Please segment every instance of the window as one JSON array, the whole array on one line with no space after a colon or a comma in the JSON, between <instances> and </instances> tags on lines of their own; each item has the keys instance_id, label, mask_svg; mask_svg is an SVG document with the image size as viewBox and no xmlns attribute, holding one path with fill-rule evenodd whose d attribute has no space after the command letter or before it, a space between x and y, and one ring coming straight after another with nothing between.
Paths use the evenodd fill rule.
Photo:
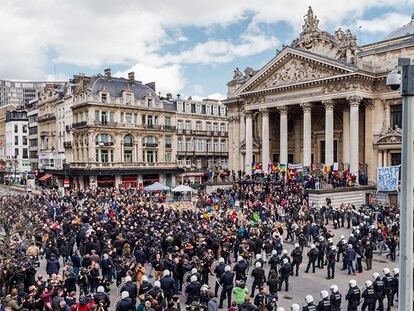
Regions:
<instances>
[{"instance_id":1,"label":"window","mask_svg":"<svg viewBox=\"0 0 414 311\"><path fill-rule=\"evenodd\" d=\"M200 152L204 151L203 148L203 140L201 139L197 139L196 144L196 151Z\"/></svg>"},{"instance_id":2,"label":"window","mask_svg":"<svg viewBox=\"0 0 414 311\"><path fill-rule=\"evenodd\" d=\"M22 144L25 145L29 144L28 143L28 140L26 136L23 136L23 140Z\"/></svg>"},{"instance_id":3,"label":"window","mask_svg":"<svg viewBox=\"0 0 414 311\"><path fill-rule=\"evenodd\" d=\"M124 139L124 146L127 147L132 147L133 145L134 139L132 135L129 134L125 136Z\"/></svg>"},{"instance_id":4,"label":"window","mask_svg":"<svg viewBox=\"0 0 414 311\"><path fill-rule=\"evenodd\" d=\"M184 150L188 151L192 151L192 145L191 147L192 143L191 145L191 139L187 138L189 139L186 139L186 144L185 148L187 148Z\"/></svg>"},{"instance_id":5,"label":"window","mask_svg":"<svg viewBox=\"0 0 414 311\"><path fill-rule=\"evenodd\" d=\"M217 106L213 106L213 115L218 115L218 107Z\"/></svg>"},{"instance_id":6,"label":"window","mask_svg":"<svg viewBox=\"0 0 414 311\"><path fill-rule=\"evenodd\" d=\"M191 125L191 121L190 120L186 120L185 123L185 129L187 130L191 130L192 126Z\"/></svg>"},{"instance_id":7,"label":"window","mask_svg":"<svg viewBox=\"0 0 414 311\"><path fill-rule=\"evenodd\" d=\"M225 145L225 141L221 141L220 146L220 151L222 152L226 152L226 151L225 148L226 150Z\"/></svg>"},{"instance_id":8,"label":"window","mask_svg":"<svg viewBox=\"0 0 414 311\"><path fill-rule=\"evenodd\" d=\"M211 131L211 122L206 122L206 131Z\"/></svg>"},{"instance_id":9,"label":"window","mask_svg":"<svg viewBox=\"0 0 414 311\"><path fill-rule=\"evenodd\" d=\"M220 125L220 131L224 133L225 131L225 125L226 124L222 123Z\"/></svg>"},{"instance_id":10,"label":"window","mask_svg":"<svg viewBox=\"0 0 414 311\"><path fill-rule=\"evenodd\" d=\"M183 120L177 120L177 129L183 129Z\"/></svg>"},{"instance_id":11,"label":"window","mask_svg":"<svg viewBox=\"0 0 414 311\"><path fill-rule=\"evenodd\" d=\"M151 98L147 98L147 107L152 107L153 103L153 99Z\"/></svg>"},{"instance_id":12,"label":"window","mask_svg":"<svg viewBox=\"0 0 414 311\"><path fill-rule=\"evenodd\" d=\"M19 148L15 148L14 152L15 150L14 155L16 157L18 157L19 153Z\"/></svg>"},{"instance_id":13,"label":"window","mask_svg":"<svg viewBox=\"0 0 414 311\"><path fill-rule=\"evenodd\" d=\"M132 113L125 113L125 122L128 124L132 124Z\"/></svg>"},{"instance_id":14,"label":"window","mask_svg":"<svg viewBox=\"0 0 414 311\"><path fill-rule=\"evenodd\" d=\"M177 104L177 108L178 112L183 112L183 103L182 102L178 102Z\"/></svg>"},{"instance_id":15,"label":"window","mask_svg":"<svg viewBox=\"0 0 414 311\"><path fill-rule=\"evenodd\" d=\"M103 124L107 124L108 122L108 116L106 111L102 111L101 114L100 122Z\"/></svg>"},{"instance_id":16,"label":"window","mask_svg":"<svg viewBox=\"0 0 414 311\"><path fill-rule=\"evenodd\" d=\"M214 140L214 152L218 152L219 150L219 144L218 140Z\"/></svg>"},{"instance_id":17,"label":"window","mask_svg":"<svg viewBox=\"0 0 414 311\"><path fill-rule=\"evenodd\" d=\"M19 138L20 137L16 136L14 138L14 145L19 145Z\"/></svg>"},{"instance_id":18,"label":"window","mask_svg":"<svg viewBox=\"0 0 414 311\"><path fill-rule=\"evenodd\" d=\"M197 159L196 161L196 165L198 169L201 169L202 168L202 164L200 159Z\"/></svg>"},{"instance_id":19,"label":"window","mask_svg":"<svg viewBox=\"0 0 414 311\"><path fill-rule=\"evenodd\" d=\"M172 137L170 136L165 136L165 148L172 148Z\"/></svg>"},{"instance_id":20,"label":"window","mask_svg":"<svg viewBox=\"0 0 414 311\"><path fill-rule=\"evenodd\" d=\"M108 144L112 144L113 141L111 136L109 134L103 133L105 134L101 134L97 135L95 143L97 144L95 145L104 144L102 145Z\"/></svg>"},{"instance_id":21,"label":"window","mask_svg":"<svg viewBox=\"0 0 414 311\"><path fill-rule=\"evenodd\" d=\"M153 163L158 161L158 158L157 151L152 151L144 150L143 153L143 157L144 161L149 163Z\"/></svg>"},{"instance_id":22,"label":"window","mask_svg":"<svg viewBox=\"0 0 414 311\"><path fill-rule=\"evenodd\" d=\"M131 163L132 161L132 150L124 150L124 162Z\"/></svg>"},{"instance_id":23,"label":"window","mask_svg":"<svg viewBox=\"0 0 414 311\"><path fill-rule=\"evenodd\" d=\"M201 114L201 105L200 104L196 104L196 112L197 114Z\"/></svg>"},{"instance_id":24,"label":"window","mask_svg":"<svg viewBox=\"0 0 414 311\"><path fill-rule=\"evenodd\" d=\"M391 124L392 128L399 127L397 128L402 128L402 105L400 104L396 105L392 105L391 108Z\"/></svg>"},{"instance_id":25,"label":"window","mask_svg":"<svg viewBox=\"0 0 414 311\"><path fill-rule=\"evenodd\" d=\"M177 150L179 151L183 151L183 142L181 138L180 137L177 141Z\"/></svg>"},{"instance_id":26,"label":"window","mask_svg":"<svg viewBox=\"0 0 414 311\"><path fill-rule=\"evenodd\" d=\"M225 107L221 106L223 107L220 107L220 114L221 116L225 116L226 115L226 111Z\"/></svg>"},{"instance_id":27,"label":"window","mask_svg":"<svg viewBox=\"0 0 414 311\"><path fill-rule=\"evenodd\" d=\"M22 153L22 158L24 159L28 159L28 149L27 148L23 148Z\"/></svg>"},{"instance_id":28,"label":"window","mask_svg":"<svg viewBox=\"0 0 414 311\"><path fill-rule=\"evenodd\" d=\"M195 128L196 130L201 131L202 129L202 122L200 121L196 121Z\"/></svg>"},{"instance_id":29,"label":"window","mask_svg":"<svg viewBox=\"0 0 414 311\"><path fill-rule=\"evenodd\" d=\"M167 127L171 127L171 117L165 117L165 124L163 124Z\"/></svg>"},{"instance_id":30,"label":"window","mask_svg":"<svg viewBox=\"0 0 414 311\"><path fill-rule=\"evenodd\" d=\"M191 103L186 103L185 106L185 111L186 113L190 113L191 111Z\"/></svg>"},{"instance_id":31,"label":"window","mask_svg":"<svg viewBox=\"0 0 414 311\"><path fill-rule=\"evenodd\" d=\"M165 154L165 162L169 163L172 162L172 154L168 152L166 153Z\"/></svg>"},{"instance_id":32,"label":"window","mask_svg":"<svg viewBox=\"0 0 414 311\"><path fill-rule=\"evenodd\" d=\"M107 103L107 101L108 95L105 93L104 92L101 96L101 99L102 103Z\"/></svg>"},{"instance_id":33,"label":"window","mask_svg":"<svg viewBox=\"0 0 414 311\"><path fill-rule=\"evenodd\" d=\"M18 126L16 123L14 126L14 133L18 133Z\"/></svg>"},{"instance_id":34,"label":"window","mask_svg":"<svg viewBox=\"0 0 414 311\"><path fill-rule=\"evenodd\" d=\"M218 131L219 129L218 123L213 123L213 131Z\"/></svg>"},{"instance_id":35,"label":"window","mask_svg":"<svg viewBox=\"0 0 414 311\"><path fill-rule=\"evenodd\" d=\"M22 127L22 131L23 133L27 133L27 125L23 125Z\"/></svg>"},{"instance_id":36,"label":"window","mask_svg":"<svg viewBox=\"0 0 414 311\"><path fill-rule=\"evenodd\" d=\"M209 152L213 151L212 148L212 142L213 141L209 140L207 142L207 152Z\"/></svg>"},{"instance_id":37,"label":"window","mask_svg":"<svg viewBox=\"0 0 414 311\"><path fill-rule=\"evenodd\" d=\"M211 105L206 105L206 113L207 115L211 115Z\"/></svg>"}]
</instances>

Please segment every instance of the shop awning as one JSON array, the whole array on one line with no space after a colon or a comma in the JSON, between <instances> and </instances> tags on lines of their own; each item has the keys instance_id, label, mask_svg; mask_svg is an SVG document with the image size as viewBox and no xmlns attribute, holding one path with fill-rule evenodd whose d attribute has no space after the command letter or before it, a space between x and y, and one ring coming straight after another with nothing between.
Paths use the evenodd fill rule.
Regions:
<instances>
[{"instance_id":1,"label":"shop awning","mask_svg":"<svg viewBox=\"0 0 414 311\"><path fill-rule=\"evenodd\" d=\"M53 176L50 174L46 174L44 175L38 179L40 180L38 181L45 181Z\"/></svg>"},{"instance_id":2,"label":"shop awning","mask_svg":"<svg viewBox=\"0 0 414 311\"><path fill-rule=\"evenodd\" d=\"M163 191L170 190L170 188L158 182L156 182L144 188L145 191Z\"/></svg>"}]
</instances>

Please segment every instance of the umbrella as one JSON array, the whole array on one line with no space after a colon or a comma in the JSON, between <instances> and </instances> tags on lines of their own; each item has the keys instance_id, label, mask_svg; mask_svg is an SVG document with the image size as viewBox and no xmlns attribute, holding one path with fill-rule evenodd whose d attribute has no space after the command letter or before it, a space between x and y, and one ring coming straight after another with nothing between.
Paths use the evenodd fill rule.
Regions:
<instances>
[{"instance_id":1,"label":"umbrella","mask_svg":"<svg viewBox=\"0 0 414 311\"><path fill-rule=\"evenodd\" d=\"M172 189L172 192L190 192L194 190L190 187L185 185L180 185Z\"/></svg>"},{"instance_id":2,"label":"umbrella","mask_svg":"<svg viewBox=\"0 0 414 311\"><path fill-rule=\"evenodd\" d=\"M170 190L170 188L158 182L156 182L144 188L145 191L161 191Z\"/></svg>"}]
</instances>

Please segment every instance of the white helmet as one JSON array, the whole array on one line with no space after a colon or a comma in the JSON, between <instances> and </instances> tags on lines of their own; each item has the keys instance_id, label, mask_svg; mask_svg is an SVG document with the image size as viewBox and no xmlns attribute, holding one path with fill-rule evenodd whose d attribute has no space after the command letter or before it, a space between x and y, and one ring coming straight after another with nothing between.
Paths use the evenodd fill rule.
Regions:
<instances>
[{"instance_id":1,"label":"white helmet","mask_svg":"<svg viewBox=\"0 0 414 311\"><path fill-rule=\"evenodd\" d=\"M336 246L334 245L332 245L331 248L331 250L336 250Z\"/></svg>"},{"instance_id":2,"label":"white helmet","mask_svg":"<svg viewBox=\"0 0 414 311\"><path fill-rule=\"evenodd\" d=\"M220 262L218 263L224 263L225 261L223 257L220 257L218 261Z\"/></svg>"},{"instance_id":3,"label":"white helmet","mask_svg":"<svg viewBox=\"0 0 414 311\"><path fill-rule=\"evenodd\" d=\"M323 289L320 293L322 299L324 299L328 297L329 297L329 295L328 291L324 290Z\"/></svg>"},{"instance_id":4,"label":"white helmet","mask_svg":"<svg viewBox=\"0 0 414 311\"><path fill-rule=\"evenodd\" d=\"M99 293L101 293L105 292L105 290L103 286L99 286L97 289L98 294Z\"/></svg>"},{"instance_id":5,"label":"white helmet","mask_svg":"<svg viewBox=\"0 0 414 311\"><path fill-rule=\"evenodd\" d=\"M305 299L304 299L307 304L312 303L314 300L313 296L309 295L305 296Z\"/></svg>"},{"instance_id":6,"label":"white helmet","mask_svg":"<svg viewBox=\"0 0 414 311\"><path fill-rule=\"evenodd\" d=\"M283 256L284 255L288 253L288 251L284 249L282 252Z\"/></svg>"},{"instance_id":7,"label":"white helmet","mask_svg":"<svg viewBox=\"0 0 414 311\"><path fill-rule=\"evenodd\" d=\"M287 264L289 262L287 258L284 258L283 260L283 264Z\"/></svg>"},{"instance_id":8,"label":"white helmet","mask_svg":"<svg viewBox=\"0 0 414 311\"><path fill-rule=\"evenodd\" d=\"M350 237L354 237L354 234L352 233L348 236Z\"/></svg>"},{"instance_id":9,"label":"white helmet","mask_svg":"<svg viewBox=\"0 0 414 311\"><path fill-rule=\"evenodd\" d=\"M196 275L192 275L190 278L190 282L196 282L197 280L197 276ZM154 284L155 286L155 283Z\"/></svg>"},{"instance_id":10,"label":"white helmet","mask_svg":"<svg viewBox=\"0 0 414 311\"><path fill-rule=\"evenodd\" d=\"M348 244L348 249L352 249L353 247L353 245L352 244Z\"/></svg>"},{"instance_id":11,"label":"white helmet","mask_svg":"<svg viewBox=\"0 0 414 311\"><path fill-rule=\"evenodd\" d=\"M224 271L225 269L225 272L231 271L231 267L228 265L226 265Z\"/></svg>"},{"instance_id":12,"label":"white helmet","mask_svg":"<svg viewBox=\"0 0 414 311\"><path fill-rule=\"evenodd\" d=\"M320 236L319 239L320 242L324 241L324 237L322 236Z\"/></svg>"},{"instance_id":13,"label":"white helmet","mask_svg":"<svg viewBox=\"0 0 414 311\"><path fill-rule=\"evenodd\" d=\"M394 268L393 271L394 275L400 274L399 273L399 268Z\"/></svg>"},{"instance_id":14,"label":"white helmet","mask_svg":"<svg viewBox=\"0 0 414 311\"><path fill-rule=\"evenodd\" d=\"M311 244L310 248L313 249L315 249L316 245L315 244Z\"/></svg>"},{"instance_id":15,"label":"white helmet","mask_svg":"<svg viewBox=\"0 0 414 311\"><path fill-rule=\"evenodd\" d=\"M192 274L196 274L197 273L197 269L196 268L192 268L191 273Z\"/></svg>"},{"instance_id":16,"label":"white helmet","mask_svg":"<svg viewBox=\"0 0 414 311\"><path fill-rule=\"evenodd\" d=\"M242 256L238 256L237 261L238 262L243 261L243 257Z\"/></svg>"},{"instance_id":17,"label":"white helmet","mask_svg":"<svg viewBox=\"0 0 414 311\"><path fill-rule=\"evenodd\" d=\"M334 293L338 292L338 286L334 284L330 286L330 290Z\"/></svg>"},{"instance_id":18,"label":"white helmet","mask_svg":"<svg viewBox=\"0 0 414 311\"><path fill-rule=\"evenodd\" d=\"M163 271L163 277L168 276L170 275L170 271L167 269Z\"/></svg>"},{"instance_id":19,"label":"white helmet","mask_svg":"<svg viewBox=\"0 0 414 311\"><path fill-rule=\"evenodd\" d=\"M154 287L156 287L161 288L161 284L160 281L155 281L154 283Z\"/></svg>"},{"instance_id":20,"label":"white helmet","mask_svg":"<svg viewBox=\"0 0 414 311\"><path fill-rule=\"evenodd\" d=\"M332 238L330 238L326 241L328 241L328 243L332 243Z\"/></svg>"},{"instance_id":21,"label":"white helmet","mask_svg":"<svg viewBox=\"0 0 414 311\"><path fill-rule=\"evenodd\" d=\"M276 250L272 250L272 255L276 255L277 253L277 251Z\"/></svg>"},{"instance_id":22,"label":"white helmet","mask_svg":"<svg viewBox=\"0 0 414 311\"><path fill-rule=\"evenodd\" d=\"M123 291L121 294L121 298L124 299L129 297L129 292L127 291Z\"/></svg>"},{"instance_id":23,"label":"white helmet","mask_svg":"<svg viewBox=\"0 0 414 311\"><path fill-rule=\"evenodd\" d=\"M125 282L127 282L132 281L132 280L131 276L127 275L125 278Z\"/></svg>"},{"instance_id":24,"label":"white helmet","mask_svg":"<svg viewBox=\"0 0 414 311\"><path fill-rule=\"evenodd\" d=\"M376 273L373 273L372 278L375 280L380 276L378 272L374 272Z\"/></svg>"},{"instance_id":25,"label":"white helmet","mask_svg":"<svg viewBox=\"0 0 414 311\"><path fill-rule=\"evenodd\" d=\"M372 286L372 281L368 280L365 282L365 286L368 287Z\"/></svg>"},{"instance_id":26,"label":"white helmet","mask_svg":"<svg viewBox=\"0 0 414 311\"><path fill-rule=\"evenodd\" d=\"M262 259L261 258L261 254L256 254L256 260Z\"/></svg>"},{"instance_id":27,"label":"white helmet","mask_svg":"<svg viewBox=\"0 0 414 311\"><path fill-rule=\"evenodd\" d=\"M297 304L292 304L291 307L291 311L300 311L300 306Z\"/></svg>"},{"instance_id":28,"label":"white helmet","mask_svg":"<svg viewBox=\"0 0 414 311\"><path fill-rule=\"evenodd\" d=\"M386 266L383 270L383 273L386 275L390 273L390 269L387 267Z\"/></svg>"},{"instance_id":29,"label":"white helmet","mask_svg":"<svg viewBox=\"0 0 414 311\"><path fill-rule=\"evenodd\" d=\"M284 311L286 310L282 307L277 307L276 311Z\"/></svg>"},{"instance_id":30,"label":"white helmet","mask_svg":"<svg viewBox=\"0 0 414 311\"><path fill-rule=\"evenodd\" d=\"M346 237L343 235L342 235L340 236L340 240L342 240Z\"/></svg>"},{"instance_id":31,"label":"white helmet","mask_svg":"<svg viewBox=\"0 0 414 311\"><path fill-rule=\"evenodd\" d=\"M295 243L294 246L295 248L299 248L301 246L297 243Z\"/></svg>"},{"instance_id":32,"label":"white helmet","mask_svg":"<svg viewBox=\"0 0 414 311\"><path fill-rule=\"evenodd\" d=\"M142 276L142 281L148 281L148 277L145 275Z\"/></svg>"},{"instance_id":33,"label":"white helmet","mask_svg":"<svg viewBox=\"0 0 414 311\"><path fill-rule=\"evenodd\" d=\"M261 263L260 262L256 262L255 267L257 268L261 268Z\"/></svg>"},{"instance_id":34,"label":"white helmet","mask_svg":"<svg viewBox=\"0 0 414 311\"><path fill-rule=\"evenodd\" d=\"M350 288L351 287L355 287L357 284L356 280L353 280L353 279L349 281Z\"/></svg>"}]
</instances>

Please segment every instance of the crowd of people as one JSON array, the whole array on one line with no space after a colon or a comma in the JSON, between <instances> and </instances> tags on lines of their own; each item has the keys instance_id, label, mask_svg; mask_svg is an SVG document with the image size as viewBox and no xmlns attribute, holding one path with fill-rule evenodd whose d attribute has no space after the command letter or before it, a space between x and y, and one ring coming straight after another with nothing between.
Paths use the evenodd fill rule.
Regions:
<instances>
[{"instance_id":1,"label":"crowd of people","mask_svg":"<svg viewBox=\"0 0 414 311\"><path fill-rule=\"evenodd\" d=\"M293 180L286 181L276 175L253 180L248 179L235 182L232 188L209 194L200 191L194 208L182 209L153 202L149 194L139 189L103 189L69 190L64 197L52 190L39 195L4 196L0 198L2 234L4 238L0 241L2 306L8 310L85 311L108 311L110 307L120 311L144 311L179 310L181 305L180 297L186 297L184 303L189 309L214 311L226 308L231 311L282 310L278 303L278 291L289 291L291 278L304 273L315 273L315 269L326 269L326 278L336 280L338 261L342 264L341 269L354 275L363 271L372 269L373 253L386 251L390 260L395 262L398 245L399 221L398 210L389 206L382 206L376 211L350 205L333 208L329 201L322 207L309 205L304 185ZM385 268L382 275L374 273L373 279L366 282L364 290L358 288L355 279L349 282L349 291L341 296L337 285L332 285L329 291L323 290L318 304L310 294L304 298L303 310L339 310L347 304L349 310L381 308L386 298L388 311L398 297L398 271ZM334 243L335 231L343 227L350 229L349 237L341 236L338 242ZM110 299L110 289L117 286L118 300ZM298 304L292 304L291 310L301 310ZM294 244L293 250L287 251L287 244ZM44 272L38 267L45 260Z\"/></svg>"}]
</instances>

